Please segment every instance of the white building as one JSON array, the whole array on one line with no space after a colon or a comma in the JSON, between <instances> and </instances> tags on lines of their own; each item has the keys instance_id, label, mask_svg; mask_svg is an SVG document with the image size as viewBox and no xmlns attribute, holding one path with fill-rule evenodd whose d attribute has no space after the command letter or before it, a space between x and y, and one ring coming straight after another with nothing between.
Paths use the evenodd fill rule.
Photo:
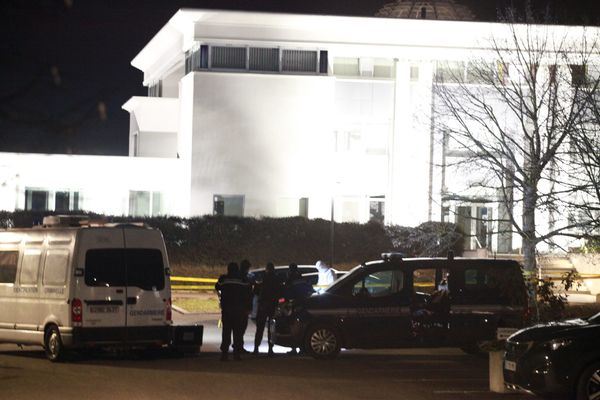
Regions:
<instances>
[{"instance_id":1,"label":"white building","mask_svg":"<svg viewBox=\"0 0 600 400\"><path fill-rule=\"evenodd\" d=\"M495 228L484 221L499 213L495 204L463 196L447 196L470 179L466 176L450 176L440 165L444 154L433 138L432 103L435 69L439 62L466 61L475 54L485 54L488 38L509 34L507 25L477 22L299 15L227 11L179 10L134 59L131 65L143 71L149 97L133 97L122 106L131 114L129 157L67 156L0 153L0 209L83 209L102 213L145 215L167 214L185 216L216 214L247 216L299 216L330 219L332 211L337 221L365 222L372 219L410 227L429 220L447 220L459 223L474 235L467 247L497 248L497 238L486 235ZM579 29L559 27L549 29Z\"/></svg>"}]
</instances>

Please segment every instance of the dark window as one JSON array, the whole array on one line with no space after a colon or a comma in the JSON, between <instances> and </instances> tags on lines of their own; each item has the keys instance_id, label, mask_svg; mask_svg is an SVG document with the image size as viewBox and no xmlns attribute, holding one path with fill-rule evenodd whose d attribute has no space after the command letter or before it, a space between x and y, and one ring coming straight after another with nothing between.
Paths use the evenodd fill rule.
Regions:
<instances>
[{"instance_id":1,"label":"dark window","mask_svg":"<svg viewBox=\"0 0 600 400\"><path fill-rule=\"evenodd\" d=\"M427 17L427 11L426 7L422 7L420 11L420 18L422 19L426 19Z\"/></svg>"},{"instance_id":2,"label":"dark window","mask_svg":"<svg viewBox=\"0 0 600 400\"><path fill-rule=\"evenodd\" d=\"M308 203L309 199L307 198L300 198L299 201L299 216L306 218L308 218Z\"/></svg>"},{"instance_id":3,"label":"dark window","mask_svg":"<svg viewBox=\"0 0 600 400\"><path fill-rule=\"evenodd\" d=\"M253 71L279 71L279 49L275 48L249 48L249 69Z\"/></svg>"},{"instance_id":4,"label":"dark window","mask_svg":"<svg viewBox=\"0 0 600 400\"><path fill-rule=\"evenodd\" d=\"M70 210L69 209L70 192L56 192L55 197L55 210L58 211L62 212Z\"/></svg>"},{"instance_id":5,"label":"dark window","mask_svg":"<svg viewBox=\"0 0 600 400\"><path fill-rule=\"evenodd\" d=\"M371 273L355 283L352 289L352 293L354 296L367 297L383 297L398 293L403 289L404 281L402 271L396 270L388 270Z\"/></svg>"},{"instance_id":6,"label":"dark window","mask_svg":"<svg viewBox=\"0 0 600 400\"><path fill-rule=\"evenodd\" d=\"M370 201L369 205L370 213L370 221L375 222L382 224L384 223L385 205L386 204L382 201Z\"/></svg>"},{"instance_id":7,"label":"dark window","mask_svg":"<svg viewBox=\"0 0 600 400\"><path fill-rule=\"evenodd\" d=\"M586 83L586 66L584 65L570 65L572 84L574 86L578 86L585 85Z\"/></svg>"},{"instance_id":8,"label":"dark window","mask_svg":"<svg viewBox=\"0 0 600 400\"><path fill-rule=\"evenodd\" d=\"M89 286L100 286L113 287L134 286L146 290L161 290L165 287L164 268L161 250L153 249L93 249L87 251L85 267L85 283Z\"/></svg>"},{"instance_id":9,"label":"dark window","mask_svg":"<svg viewBox=\"0 0 600 400\"><path fill-rule=\"evenodd\" d=\"M523 281L519 270L509 265L488 268L465 268L461 288L455 297L456 304L522 304L524 297Z\"/></svg>"},{"instance_id":10,"label":"dark window","mask_svg":"<svg viewBox=\"0 0 600 400\"><path fill-rule=\"evenodd\" d=\"M200 69L207 69L209 64L208 60L209 58L208 53L209 55L209 49L208 45L201 45L200 48L200 60L199 65Z\"/></svg>"},{"instance_id":11,"label":"dark window","mask_svg":"<svg viewBox=\"0 0 600 400\"><path fill-rule=\"evenodd\" d=\"M297 50L282 50L282 71L291 72L317 72L317 51Z\"/></svg>"},{"instance_id":12,"label":"dark window","mask_svg":"<svg viewBox=\"0 0 600 400\"><path fill-rule=\"evenodd\" d=\"M15 283L19 251L0 251L0 283Z\"/></svg>"},{"instance_id":13,"label":"dark window","mask_svg":"<svg viewBox=\"0 0 600 400\"><path fill-rule=\"evenodd\" d=\"M246 69L246 47L218 47L216 46L212 48L211 60L212 68L233 69Z\"/></svg>"},{"instance_id":14,"label":"dark window","mask_svg":"<svg viewBox=\"0 0 600 400\"><path fill-rule=\"evenodd\" d=\"M25 194L26 198L25 205L25 210L38 211L46 211L48 208L48 191L26 189Z\"/></svg>"},{"instance_id":15,"label":"dark window","mask_svg":"<svg viewBox=\"0 0 600 400\"><path fill-rule=\"evenodd\" d=\"M323 74L327 74L328 72L328 51L326 50L322 50L320 51L319 60L319 73Z\"/></svg>"}]
</instances>

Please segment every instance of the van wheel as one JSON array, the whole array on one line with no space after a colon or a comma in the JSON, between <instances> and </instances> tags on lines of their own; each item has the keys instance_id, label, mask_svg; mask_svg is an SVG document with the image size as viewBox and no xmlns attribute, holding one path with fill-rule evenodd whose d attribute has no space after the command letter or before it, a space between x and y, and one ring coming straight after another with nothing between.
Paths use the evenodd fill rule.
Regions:
<instances>
[{"instance_id":1,"label":"van wheel","mask_svg":"<svg viewBox=\"0 0 600 400\"><path fill-rule=\"evenodd\" d=\"M63 358L64 354L64 349L61 337L57 326L51 325L45 330L44 341L44 345L45 353L47 357L50 361L55 362L59 361Z\"/></svg>"},{"instance_id":2,"label":"van wheel","mask_svg":"<svg viewBox=\"0 0 600 400\"><path fill-rule=\"evenodd\" d=\"M600 362L596 362L587 367L582 373L578 379L576 396L577 400L584 400L597 399L600 394Z\"/></svg>"},{"instance_id":3,"label":"van wheel","mask_svg":"<svg viewBox=\"0 0 600 400\"><path fill-rule=\"evenodd\" d=\"M334 329L327 325L316 325L308 329L305 341L304 348L308 354L317 359L330 359L334 358L339 354L341 347L341 337L337 330Z\"/></svg>"}]
</instances>

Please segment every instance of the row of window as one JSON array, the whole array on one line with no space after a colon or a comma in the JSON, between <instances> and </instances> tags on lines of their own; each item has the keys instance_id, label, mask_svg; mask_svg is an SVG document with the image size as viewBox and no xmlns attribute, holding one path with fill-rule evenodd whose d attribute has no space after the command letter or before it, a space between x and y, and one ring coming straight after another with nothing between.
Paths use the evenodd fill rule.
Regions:
<instances>
[{"instance_id":1,"label":"row of window","mask_svg":"<svg viewBox=\"0 0 600 400\"><path fill-rule=\"evenodd\" d=\"M36 211L42 211L53 210L61 212L72 211L80 210L80 195L78 191L71 191L67 190L63 191L53 191L38 189L33 189L27 188L25 191L25 210Z\"/></svg>"},{"instance_id":2,"label":"row of window","mask_svg":"<svg viewBox=\"0 0 600 400\"><path fill-rule=\"evenodd\" d=\"M485 64L473 63L458 61L439 61L436 66L435 81L441 83L462 83L481 84L493 82L499 82L504 83L510 78L511 66L501 62ZM585 85L598 79L600 71L587 65L570 64L567 71L571 86L580 86ZM559 69L558 65L546 65L549 83L556 83L558 79ZM539 66L532 66L532 73L537 74L539 70Z\"/></svg>"},{"instance_id":3,"label":"row of window","mask_svg":"<svg viewBox=\"0 0 600 400\"><path fill-rule=\"evenodd\" d=\"M66 281L66 277L69 253L68 249L55 249L46 251L43 266L41 265L42 253L42 249L27 249L24 253L18 278L19 285L37 286L40 267L43 268L41 277L42 283L46 286L63 286ZM18 251L0 251L0 283L5 283L12 284L17 283L17 272L19 253Z\"/></svg>"},{"instance_id":4,"label":"row of window","mask_svg":"<svg viewBox=\"0 0 600 400\"><path fill-rule=\"evenodd\" d=\"M477 300L484 304L492 299L508 303L509 299L504 294L503 286L506 286L507 272L501 268L491 268L487 269L475 268L469 268L455 272L455 276L450 276L448 269L442 269L440 275L435 268L423 268L412 270L413 294L424 293L430 294L442 290L449 291L465 299ZM366 276L352 287L352 296L386 297L400 293L405 289L405 272L399 269L391 269L372 273Z\"/></svg>"},{"instance_id":5,"label":"row of window","mask_svg":"<svg viewBox=\"0 0 600 400\"><path fill-rule=\"evenodd\" d=\"M241 195L213 195L213 215L244 217L244 212L245 196ZM373 196L369 202L369 220L383 224L385 216L385 207L384 196ZM285 202L286 209L281 211L282 214L291 215L295 215L308 218L309 202L309 198L299 198L296 204L290 204L290 202ZM359 220L357 214L354 220ZM349 207L353 210L356 207Z\"/></svg>"},{"instance_id":6,"label":"row of window","mask_svg":"<svg viewBox=\"0 0 600 400\"><path fill-rule=\"evenodd\" d=\"M246 46L215 46L202 44L198 44L185 53L185 73L203 70L222 70L260 72L285 73L328 74L328 56L326 50L308 50L252 47Z\"/></svg>"}]
</instances>

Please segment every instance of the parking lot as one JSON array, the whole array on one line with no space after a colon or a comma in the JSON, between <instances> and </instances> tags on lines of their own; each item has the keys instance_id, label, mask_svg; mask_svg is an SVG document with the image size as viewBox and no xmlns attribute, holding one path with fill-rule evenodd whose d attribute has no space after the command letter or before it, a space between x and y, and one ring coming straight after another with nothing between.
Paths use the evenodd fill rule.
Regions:
<instances>
[{"instance_id":1,"label":"parking lot","mask_svg":"<svg viewBox=\"0 0 600 400\"><path fill-rule=\"evenodd\" d=\"M344 351L337 360L319 361L303 356L287 356L284 348L275 348L279 352L274 358L247 356L240 362L220 362L218 353L219 335L216 315L174 314L176 320L182 322L202 322L205 327L204 345L199 355L177 358L164 354L149 355L106 353L73 357L66 363L49 363L40 348L33 347L21 349L13 345L0 345L0 399L35 398L41 396L55 398L118 399L122 398L139 399L199 399L230 399L242 396L246 399L363 399L388 398L417 399L528 399L532 396L517 394L500 395L488 392L487 359L467 355L456 349L423 349L366 351L362 350ZM245 346L249 349L254 325L250 322Z\"/></svg>"}]
</instances>

